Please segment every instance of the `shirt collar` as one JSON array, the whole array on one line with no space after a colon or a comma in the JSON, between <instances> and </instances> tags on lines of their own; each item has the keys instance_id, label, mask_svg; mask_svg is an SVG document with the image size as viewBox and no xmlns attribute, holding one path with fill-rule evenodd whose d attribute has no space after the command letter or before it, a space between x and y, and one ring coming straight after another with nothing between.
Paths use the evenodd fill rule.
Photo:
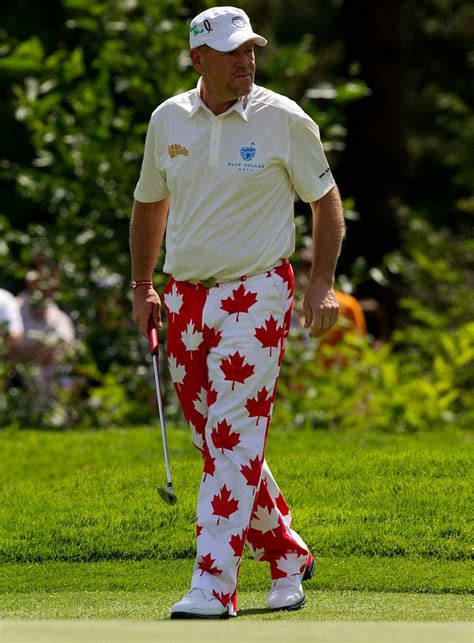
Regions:
<instances>
[{"instance_id":1,"label":"shirt collar","mask_svg":"<svg viewBox=\"0 0 474 643\"><path fill-rule=\"evenodd\" d=\"M244 121L248 122L248 115L250 100L252 92L248 95L240 98L224 113L228 114L233 111L235 111L240 114ZM201 90L201 78L200 78L195 89L191 93L192 108L189 114L190 119L199 111L200 107L206 111L210 112L209 108L205 104L201 98L200 94Z\"/></svg>"}]
</instances>

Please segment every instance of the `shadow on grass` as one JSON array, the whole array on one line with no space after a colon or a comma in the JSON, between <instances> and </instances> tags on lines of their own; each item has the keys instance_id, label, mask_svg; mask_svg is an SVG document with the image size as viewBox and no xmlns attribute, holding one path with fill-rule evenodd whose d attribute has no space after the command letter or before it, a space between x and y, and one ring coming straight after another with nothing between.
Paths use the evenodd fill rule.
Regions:
<instances>
[{"instance_id":1,"label":"shadow on grass","mask_svg":"<svg viewBox=\"0 0 474 643\"><path fill-rule=\"evenodd\" d=\"M274 612L276 610L271 610L267 608L260 608L240 609L239 607L238 612L238 616L245 616L261 614L269 614Z\"/></svg>"}]
</instances>

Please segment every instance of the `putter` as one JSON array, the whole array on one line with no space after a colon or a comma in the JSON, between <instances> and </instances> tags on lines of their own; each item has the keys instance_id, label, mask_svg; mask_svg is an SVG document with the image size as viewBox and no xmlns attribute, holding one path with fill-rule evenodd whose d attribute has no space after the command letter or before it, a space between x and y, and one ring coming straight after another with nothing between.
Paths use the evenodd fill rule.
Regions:
<instances>
[{"instance_id":1,"label":"putter","mask_svg":"<svg viewBox=\"0 0 474 643\"><path fill-rule=\"evenodd\" d=\"M163 408L160 379L159 373L158 362L159 346L157 328L151 315L148 322L148 332L149 346L152 359L157 400L161 429L164 455L166 468L167 482L167 488L158 487L157 492L166 504L173 506L178 502L172 486L171 473L165 422Z\"/></svg>"}]
</instances>

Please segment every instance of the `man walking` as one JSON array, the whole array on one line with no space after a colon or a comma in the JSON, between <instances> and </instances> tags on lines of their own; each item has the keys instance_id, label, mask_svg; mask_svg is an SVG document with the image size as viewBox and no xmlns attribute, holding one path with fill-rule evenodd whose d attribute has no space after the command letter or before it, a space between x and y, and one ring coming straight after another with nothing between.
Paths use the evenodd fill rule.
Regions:
<instances>
[{"instance_id":1,"label":"man walking","mask_svg":"<svg viewBox=\"0 0 474 643\"><path fill-rule=\"evenodd\" d=\"M236 586L244 543L248 544L256 560L269 562L273 582L268 601L270 609L296 609L306 601L301 581L312 576L314 561L303 540L292 528L289 509L263 456L292 309L293 273L288 259L294 251L294 192L312 207L314 236L313 269L304 304L306 324L312 337L320 337L335 324L339 307L333 290L334 271L344 232L342 205L319 138L319 128L292 100L255 85L255 45L264 46L267 40L252 31L248 16L238 7L218 7L202 12L191 21L191 60L200 77L197 88L164 101L153 113L147 135L141 175L137 185L130 234L135 319L145 337L150 314L160 327L161 299L153 288L152 275L166 228L166 257L163 271L171 276L162 296L168 319L168 362L176 391L191 429L193 442L203 455L203 471L197 509L196 538L197 555L189 593L172 608L171 618L218 618L236 614Z\"/></svg>"}]
</instances>

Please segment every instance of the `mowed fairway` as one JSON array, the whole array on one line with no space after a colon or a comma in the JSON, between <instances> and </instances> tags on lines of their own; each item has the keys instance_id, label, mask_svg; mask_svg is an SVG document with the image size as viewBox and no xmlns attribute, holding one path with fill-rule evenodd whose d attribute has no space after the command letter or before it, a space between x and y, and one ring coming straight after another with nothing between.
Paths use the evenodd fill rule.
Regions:
<instances>
[{"instance_id":1,"label":"mowed fairway","mask_svg":"<svg viewBox=\"0 0 474 643\"><path fill-rule=\"evenodd\" d=\"M471 614L472 575L469 522L472 481L472 455L469 437L458 432L405 436L274 430L270 431L267 459L293 510L293 522L319 559L313 579L306 584L308 599L305 609L292 613L269 613L264 606L270 580L266 564L256 564L246 556L240 578L239 618L219 625L228 628L229 637L238 624L279 621L293 623L302 633L293 640L339 641L327 622L346 621L352 640L371 641L371 622L358 639L357 629L348 626L354 621L418 622L445 621L451 628L446 639L437 638L429 628L412 640L465 641ZM22 620L107 619L155 621L168 618L169 605L187 591L194 553L194 510L200 475L200 459L184 429L169 430L174 484L179 501L174 509L161 503L154 488L165 481L158 432L150 428L93 432L4 432L0 435L2 491L0 549L0 615L5 621L2 641L29 635ZM186 638L174 630L138 630L126 640L167 640L199 640L201 629L189 625ZM411 640L394 628L382 640ZM266 629L255 640L282 640ZM51 622L45 637L54 640L57 625ZM310 621L322 623L319 631L309 627Z\"/></svg>"}]
</instances>

